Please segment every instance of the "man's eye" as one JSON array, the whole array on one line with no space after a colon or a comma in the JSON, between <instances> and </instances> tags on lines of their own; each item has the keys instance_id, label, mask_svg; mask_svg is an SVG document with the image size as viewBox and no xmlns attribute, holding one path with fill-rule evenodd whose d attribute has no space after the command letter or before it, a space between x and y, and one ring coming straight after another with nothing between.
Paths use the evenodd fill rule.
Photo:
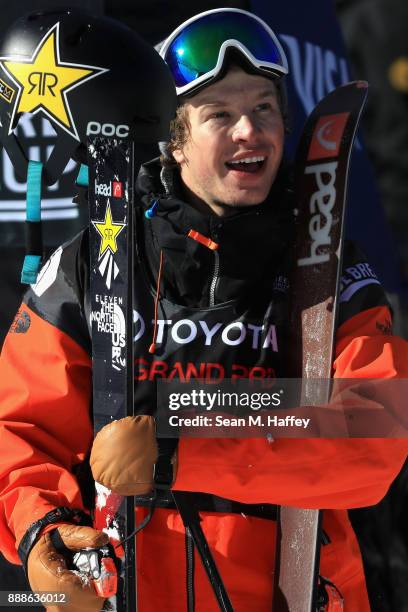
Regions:
<instances>
[{"instance_id":1,"label":"man's eye","mask_svg":"<svg viewBox=\"0 0 408 612\"><path fill-rule=\"evenodd\" d=\"M216 112L211 114L210 119L221 119L228 118L229 114L225 111L218 111Z\"/></svg>"},{"instance_id":2,"label":"man's eye","mask_svg":"<svg viewBox=\"0 0 408 612\"><path fill-rule=\"evenodd\" d=\"M269 103L264 103L257 105L255 109L257 111L268 111L272 110L272 105Z\"/></svg>"}]
</instances>

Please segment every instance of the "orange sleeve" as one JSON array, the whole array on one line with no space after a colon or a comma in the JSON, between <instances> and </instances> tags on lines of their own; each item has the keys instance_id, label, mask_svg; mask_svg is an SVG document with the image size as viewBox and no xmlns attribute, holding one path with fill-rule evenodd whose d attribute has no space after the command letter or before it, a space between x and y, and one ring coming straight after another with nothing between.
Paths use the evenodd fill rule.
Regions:
<instances>
[{"instance_id":1,"label":"orange sleeve","mask_svg":"<svg viewBox=\"0 0 408 612\"><path fill-rule=\"evenodd\" d=\"M265 439L199 439L183 438L179 445L179 469L174 489L191 491L197 490L235 499L245 503L271 503L309 508L335 508L342 509L375 504L384 496L389 486L400 470L407 455L408 440L379 438L297 439L279 439L270 443ZM339 378L385 378L408 377L408 342L388 334L390 315L386 307L380 306L356 315L340 326L337 336L336 360L334 364L335 376Z\"/></svg>"},{"instance_id":2,"label":"orange sleeve","mask_svg":"<svg viewBox=\"0 0 408 612\"><path fill-rule=\"evenodd\" d=\"M26 324L21 328L11 328L4 345L0 360L0 543L1 550L8 560L14 563L20 563L16 550L19 542L31 523L39 519L52 509L60 505L84 509L78 483L72 471L74 466L83 461L92 443L93 433L89 411L91 376L91 361L86 352L68 336L38 316L24 303L19 312Z\"/></svg>"}]
</instances>

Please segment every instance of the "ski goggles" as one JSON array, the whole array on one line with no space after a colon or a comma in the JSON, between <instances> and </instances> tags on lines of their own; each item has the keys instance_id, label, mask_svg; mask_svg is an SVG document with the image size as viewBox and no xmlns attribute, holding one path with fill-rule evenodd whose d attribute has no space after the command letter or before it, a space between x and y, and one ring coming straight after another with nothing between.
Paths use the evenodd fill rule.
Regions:
<instances>
[{"instance_id":1,"label":"ski goggles","mask_svg":"<svg viewBox=\"0 0 408 612\"><path fill-rule=\"evenodd\" d=\"M288 73L288 63L282 47L274 33L265 22L255 15L241 9L215 9L197 15L180 25L166 40L160 50L160 54L171 70L178 95L189 93L220 73L223 65L226 50L231 47L238 49L253 66L261 71L266 71L279 78Z\"/></svg>"}]
</instances>

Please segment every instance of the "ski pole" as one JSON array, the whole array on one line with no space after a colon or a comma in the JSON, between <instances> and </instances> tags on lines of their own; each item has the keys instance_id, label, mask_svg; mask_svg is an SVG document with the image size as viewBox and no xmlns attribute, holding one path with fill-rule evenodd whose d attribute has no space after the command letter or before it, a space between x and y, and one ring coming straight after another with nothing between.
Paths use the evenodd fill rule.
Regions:
<instances>
[{"instance_id":1,"label":"ski pole","mask_svg":"<svg viewBox=\"0 0 408 612\"><path fill-rule=\"evenodd\" d=\"M194 494L177 491L172 491L173 498L184 524L185 528L189 530L194 543L197 549L221 611L224 612L234 612L232 605L215 562L200 524L200 517L197 509L194 503Z\"/></svg>"}]
</instances>

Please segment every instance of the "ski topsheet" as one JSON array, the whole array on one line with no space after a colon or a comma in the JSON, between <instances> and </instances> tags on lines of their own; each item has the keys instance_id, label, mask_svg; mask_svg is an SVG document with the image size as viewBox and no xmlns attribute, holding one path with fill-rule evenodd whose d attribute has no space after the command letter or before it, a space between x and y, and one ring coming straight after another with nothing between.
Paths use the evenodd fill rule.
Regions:
<instances>
[{"instance_id":1,"label":"ski topsheet","mask_svg":"<svg viewBox=\"0 0 408 612\"><path fill-rule=\"evenodd\" d=\"M291 281L291 326L289 376L303 379L300 405L324 404L329 400L330 384L321 384L317 393L317 385L308 383L312 379L331 379L337 310L337 298L341 269L347 182L351 152L360 117L367 95L367 82L357 81L338 88L321 100L307 120L297 151L295 165L296 226L295 259ZM316 612L317 584L319 567L321 511L280 507L277 535L277 570L273 611Z\"/></svg>"},{"instance_id":2,"label":"ski topsheet","mask_svg":"<svg viewBox=\"0 0 408 612\"><path fill-rule=\"evenodd\" d=\"M129 141L96 137L88 141L90 229L90 297L93 375L93 415L95 436L102 427L114 420L133 415L133 345L132 326L133 304L133 251L132 244L134 165L133 144ZM118 543L134 531L134 500L132 496L124 498L96 483L94 526L108 533L119 561L118 584L117 594L107 600L104 609L120 612L135 611L137 607L135 547L135 537L130 537L123 545Z\"/></svg>"}]
</instances>

